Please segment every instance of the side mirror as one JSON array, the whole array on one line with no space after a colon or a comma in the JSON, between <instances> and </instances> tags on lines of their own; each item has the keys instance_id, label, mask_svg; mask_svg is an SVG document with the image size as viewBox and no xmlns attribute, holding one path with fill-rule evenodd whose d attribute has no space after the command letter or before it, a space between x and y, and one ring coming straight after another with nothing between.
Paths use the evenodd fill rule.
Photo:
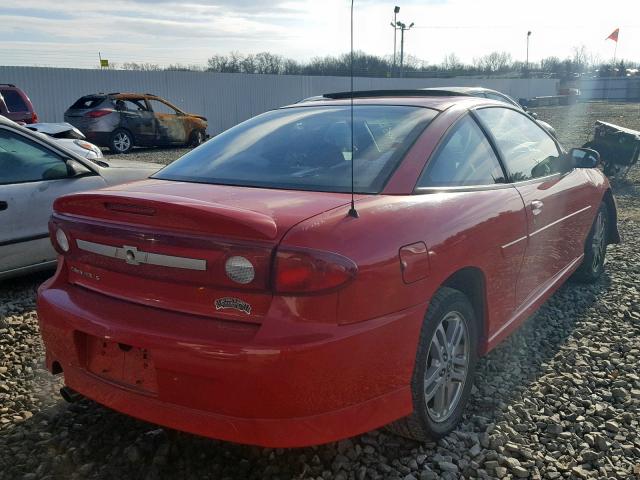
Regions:
<instances>
[{"instance_id":1,"label":"side mirror","mask_svg":"<svg viewBox=\"0 0 640 480\"><path fill-rule=\"evenodd\" d=\"M576 168L596 168L600 163L600 154L596 151L592 149L584 148L572 148L569 153L573 161Z\"/></svg>"},{"instance_id":2,"label":"side mirror","mask_svg":"<svg viewBox=\"0 0 640 480\"><path fill-rule=\"evenodd\" d=\"M67 159L66 164L67 170L69 177L75 177L85 175L91 173L91 170L75 160L71 159Z\"/></svg>"}]
</instances>

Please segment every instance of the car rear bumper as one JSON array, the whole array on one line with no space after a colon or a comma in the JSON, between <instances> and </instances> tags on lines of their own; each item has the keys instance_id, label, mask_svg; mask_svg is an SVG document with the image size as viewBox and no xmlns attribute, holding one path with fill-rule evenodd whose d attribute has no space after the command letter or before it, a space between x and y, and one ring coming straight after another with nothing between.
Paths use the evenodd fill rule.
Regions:
<instances>
[{"instance_id":1,"label":"car rear bumper","mask_svg":"<svg viewBox=\"0 0 640 480\"><path fill-rule=\"evenodd\" d=\"M298 447L319 444L355 435L376 428L412 412L410 384L418 337L425 309L423 304L393 314L348 326L303 323L277 317L265 318L262 325L233 323L161 310L117 300L58 281L54 278L39 288L38 314L49 369L59 366L63 369L66 385L103 405L144 420L191 433L241 443L275 447ZM109 363L109 355L96 359L95 343L102 345L119 345L143 350L151 369L142 372L141 362L127 360L120 364L128 382L106 377L95 368L96 362ZM283 311L275 300L270 312Z\"/></svg>"}]
</instances>

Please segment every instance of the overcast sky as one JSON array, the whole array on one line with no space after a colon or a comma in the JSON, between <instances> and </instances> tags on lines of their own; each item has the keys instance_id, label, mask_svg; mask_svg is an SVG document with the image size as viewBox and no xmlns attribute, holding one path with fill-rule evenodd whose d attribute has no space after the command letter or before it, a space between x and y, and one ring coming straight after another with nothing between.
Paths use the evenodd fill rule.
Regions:
<instances>
[{"instance_id":1,"label":"overcast sky","mask_svg":"<svg viewBox=\"0 0 640 480\"><path fill-rule=\"evenodd\" d=\"M190 0L186 2L171 0L114 0L104 1L82 0L1 0L0 5L0 65L39 65L89 68L97 66L98 51L112 62L122 63L129 61L159 63L204 64L209 56L234 50L244 53L267 51L305 61L315 56L344 53L349 49L349 0ZM396 3L382 0L355 0L355 49L379 55L391 55L393 51L393 29L389 24L396 4L402 7L398 19L416 26L405 34L405 53L439 65L447 53L454 52L465 62L493 51L507 51L516 59L525 60L527 30L531 30L530 59L534 61L553 55L563 58L572 54L573 47L584 44L590 52L605 61L612 58L615 43L604 39L617 27L621 27L617 58L640 60L640 2L636 0L529 0L400 0Z\"/></svg>"}]
</instances>

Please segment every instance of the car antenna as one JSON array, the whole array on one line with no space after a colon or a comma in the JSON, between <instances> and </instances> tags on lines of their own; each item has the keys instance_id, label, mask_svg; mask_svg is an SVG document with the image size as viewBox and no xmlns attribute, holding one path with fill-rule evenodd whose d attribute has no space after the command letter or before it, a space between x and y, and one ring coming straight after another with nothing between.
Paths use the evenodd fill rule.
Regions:
<instances>
[{"instance_id":1,"label":"car antenna","mask_svg":"<svg viewBox=\"0 0 640 480\"><path fill-rule=\"evenodd\" d=\"M355 160L354 137L354 123L353 119L354 115L354 107L353 103L354 89L354 59L353 36L353 20L354 0L351 0L351 9L350 13L351 17L350 30L351 40L350 51L350 119L351 153L351 203L348 215L355 218L358 218L358 213L355 207L354 194L354 164Z\"/></svg>"}]
</instances>

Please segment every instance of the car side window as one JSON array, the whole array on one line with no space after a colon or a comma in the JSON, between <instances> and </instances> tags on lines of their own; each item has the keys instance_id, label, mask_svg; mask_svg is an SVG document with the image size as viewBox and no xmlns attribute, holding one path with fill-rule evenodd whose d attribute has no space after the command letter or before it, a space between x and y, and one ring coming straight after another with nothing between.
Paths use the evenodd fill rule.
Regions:
<instances>
[{"instance_id":1,"label":"car side window","mask_svg":"<svg viewBox=\"0 0 640 480\"><path fill-rule=\"evenodd\" d=\"M494 136L497 147L502 157L512 181L521 181L543 177L554 174L567 172L572 168L566 156L562 155L556 144L546 132L533 120L524 114L511 109L496 107L478 109L476 112L488 131Z\"/></svg>"},{"instance_id":2,"label":"car side window","mask_svg":"<svg viewBox=\"0 0 640 480\"><path fill-rule=\"evenodd\" d=\"M155 113L168 114L173 114L173 115L177 114L176 110L171 107L163 102L155 99L147 99L152 109Z\"/></svg>"},{"instance_id":3,"label":"car side window","mask_svg":"<svg viewBox=\"0 0 640 480\"><path fill-rule=\"evenodd\" d=\"M145 101L139 100L128 100L118 99L115 103L116 110L121 111L135 112L139 112L148 111L147 107L144 102Z\"/></svg>"},{"instance_id":4,"label":"car side window","mask_svg":"<svg viewBox=\"0 0 640 480\"><path fill-rule=\"evenodd\" d=\"M0 127L0 184L7 184L29 182L67 178L69 174L65 161L53 152L23 136Z\"/></svg>"},{"instance_id":5,"label":"car side window","mask_svg":"<svg viewBox=\"0 0 640 480\"><path fill-rule=\"evenodd\" d=\"M437 187L460 186L491 185L505 182L503 171L497 158L490 144L481 129L471 117L466 116L456 124L428 163L418 182L418 187Z\"/></svg>"},{"instance_id":6,"label":"car side window","mask_svg":"<svg viewBox=\"0 0 640 480\"><path fill-rule=\"evenodd\" d=\"M507 97L497 94L490 92L486 92L485 94L488 99L499 101L504 103L513 104Z\"/></svg>"}]
</instances>

